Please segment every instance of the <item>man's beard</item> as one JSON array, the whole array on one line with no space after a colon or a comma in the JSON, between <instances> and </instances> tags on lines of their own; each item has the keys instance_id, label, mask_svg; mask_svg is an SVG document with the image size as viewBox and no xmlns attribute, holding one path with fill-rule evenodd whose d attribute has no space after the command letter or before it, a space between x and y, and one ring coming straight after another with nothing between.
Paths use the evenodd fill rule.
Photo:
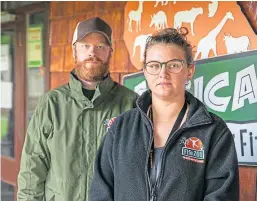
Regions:
<instances>
[{"instance_id":1,"label":"man's beard","mask_svg":"<svg viewBox=\"0 0 257 201\"><path fill-rule=\"evenodd\" d=\"M108 72L109 68L110 58L108 58L107 62L104 63L102 60L96 57L92 57L90 58L85 60L81 62L77 62L75 65L75 72L77 76L81 79L85 81L94 82L102 81ZM89 61L97 62L99 63L88 63Z\"/></svg>"}]
</instances>

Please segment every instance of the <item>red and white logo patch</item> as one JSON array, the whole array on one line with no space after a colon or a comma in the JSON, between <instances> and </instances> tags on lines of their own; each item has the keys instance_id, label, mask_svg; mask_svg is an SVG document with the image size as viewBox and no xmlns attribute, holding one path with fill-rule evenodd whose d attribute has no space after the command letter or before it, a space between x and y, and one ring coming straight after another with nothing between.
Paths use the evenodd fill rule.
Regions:
<instances>
[{"instance_id":1,"label":"red and white logo patch","mask_svg":"<svg viewBox=\"0 0 257 201\"><path fill-rule=\"evenodd\" d=\"M108 130L114 122L116 118L117 117L112 117L111 119L107 119L105 120L105 124L107 127L107 132Z\"/></svg>"},{"instance_id":2,"label":"red and white logo patch","mask_svg":"<svg viewBox=\"0 0 257 201\"><path fill-rule=\"evenodd\" d=\"M181 142L184 144L184 147L182 147L182 155L185 160L190 160L199 163L203 163L204 161L204 146L202 142L199 138L193 137L189 137L191 138L185 139Z\"/></svg>"}]
</instances>

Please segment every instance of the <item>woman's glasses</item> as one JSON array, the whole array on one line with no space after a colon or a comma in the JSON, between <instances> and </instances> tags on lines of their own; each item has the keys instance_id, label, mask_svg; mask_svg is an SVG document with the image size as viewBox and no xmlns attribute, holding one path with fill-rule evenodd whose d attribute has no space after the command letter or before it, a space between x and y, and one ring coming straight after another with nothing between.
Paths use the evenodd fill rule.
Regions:
<instances>
[{"instance_id":1,"label":"woman's glasses","mask_svg":"<svg viewBox=\"0 0 257 201\"><path fill-rule=\"evenodd\" d=\"M185 60L173 59L166 62L150 61L145 64L145 68L148 73L152 75L156 75L160 73L163 66L165 67L168 72L173 73L179 73L182 69L184 64L186 64Z\"/></svg>"}]
</instances>

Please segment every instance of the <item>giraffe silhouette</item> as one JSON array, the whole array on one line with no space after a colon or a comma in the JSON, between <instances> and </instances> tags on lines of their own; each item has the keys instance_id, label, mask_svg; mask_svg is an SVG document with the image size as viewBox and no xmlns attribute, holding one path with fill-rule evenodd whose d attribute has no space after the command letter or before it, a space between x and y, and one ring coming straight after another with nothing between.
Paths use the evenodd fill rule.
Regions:
<instances>
[{"instance_id":1,"label":"giraffe silhouette","mask_svg":"<svg viewBox=\"0 0 257 201\"><path fill-rule=\"evenodd\" d=\"M227 12L226 14L219 24L213 30L209 32L207 36L206 36L200 40L197 47L197 51L194 59L196 60L200 53L201 55L201 59L208 58L209 53L212 49L213 51L215 56L217 56L216 47L216 38L217 36L220 32L224 25L228 19L234 20L234 18L231 12Z\"/></svg>"},{"instance_id":2,"label":"giraffe silhouette","mask_svg":"<svg viewBox=\"0 0 257 201\"><path fill-rule=\"evenodd\" d=\"M136 23L136 32L141 31L141 17L143 10L143 1L139 1L139 5L137 10L131 10L128 15L129 17L128 21L129 25L128 29L131 33L132 31L132 21L135 21Z\"/></svg>"}]
</instances>

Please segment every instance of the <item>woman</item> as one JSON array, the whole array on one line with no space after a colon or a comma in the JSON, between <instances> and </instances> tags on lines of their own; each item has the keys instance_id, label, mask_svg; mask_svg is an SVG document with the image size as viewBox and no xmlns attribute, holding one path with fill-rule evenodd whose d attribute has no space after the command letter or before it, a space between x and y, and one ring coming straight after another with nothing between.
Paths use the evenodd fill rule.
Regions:
<instances>
[{"instance_id":1,"label":"woman","mask_svg":"<svg viewBox=\"0 0 257 201\"><path fill-rule=\"evenodd\" d=\"M207 111L204 105L185 90L185 86L192 77L195 69L193 63L192 48L185 38L187 32L186 28L178 30L168 28L148 38L144 56L144 74L150 90L145 92L137 101L137 108L127 112L117 118L108 132L99 150L95 164L95 171L90 194L91 201L140 201L153 200L164 201L168 200L175 201L239 201L239 193L238 162L233 138L225 122L215 115Z\"/></svg>"}]
</instances>

